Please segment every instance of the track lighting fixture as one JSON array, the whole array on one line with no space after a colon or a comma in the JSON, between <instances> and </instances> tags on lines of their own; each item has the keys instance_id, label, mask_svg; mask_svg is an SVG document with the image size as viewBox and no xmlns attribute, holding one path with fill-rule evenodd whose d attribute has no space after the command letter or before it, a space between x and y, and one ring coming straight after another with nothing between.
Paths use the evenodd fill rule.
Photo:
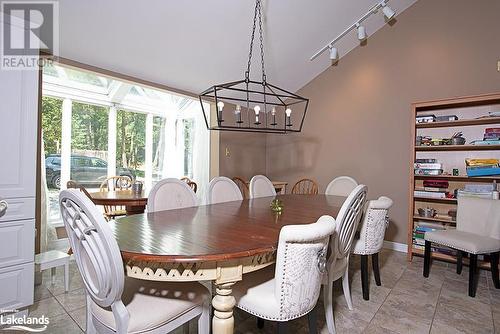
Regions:
<instances>
[{"instance_id":1,"label":"track lighting fixture","mask_svg":"<svg viewBox=\"0 0 500 334\"><path fill-rule=\"evenodd\" d=\"M366 28L358 23L356 24L357 30L357 34L359 42L360 41L364 41L367 37Z\"/></svg>"},{"instance_id":2,"label":"track lighting fixture","mask_svg":"<svg viewBox=\"0 0 500 334\"><path fill-rule=\"evenodd\" d=\"M339 57L338 50L338 49L334 47L330 47L330 59L333 61L337 61Z\"/></svg>"},{"instance_id":3,"label":"track lighting fixture","mask_svg":"<svg viewBox=\"0 0 500 334\"><path fill-rule=\"evenodd\" d=\"M381 9L384 16L387 21L390 21L396 14L394 10L387 5L388 0L383 0L374 5L361 17L353 24L346 29L339 35L334 39L314 54L310 59L312 61L328 49L329 49L330 53L330 60L338 60L338 50L333 45L355 28L357 29L357 37L359 41L364 41L367 37L366 27L362 25L362 22L366 20L370 15L377 13Z\"/></svg>"},{"instance_id":4,"label":"track lighting fixture","mask_svg":"<svg viewBox=\"0 0 500 334\"><path fill-rule=\"evenodd\" d=\"M395 11L391 8L384 2L383 4L382 2L382 11L387 21L390 21L395 15Z\"/></svg>"}]
</instances>

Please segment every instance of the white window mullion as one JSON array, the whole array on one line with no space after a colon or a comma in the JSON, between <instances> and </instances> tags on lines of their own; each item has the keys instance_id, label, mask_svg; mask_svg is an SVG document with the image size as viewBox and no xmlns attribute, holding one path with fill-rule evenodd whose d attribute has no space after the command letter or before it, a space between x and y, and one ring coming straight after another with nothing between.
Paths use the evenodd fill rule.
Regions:
<instances>
[{"instance_id":1,"label":"white window mullion","mask_svg":"<svg viewBox=\"0 0 500 334\"><path fill-rule=\"evenodd\" d=\"M117 140L117 111L115 106L111 106L109 109L108 120L108 158L107 173L108 177L111 177L117 175L116 170L116 152L117 146L116 148Z\"/></svg>"},{"instance_id":2,"label":"white window mullion","mask_svg":"<svg viewBox=\"0 0 500 334\"><path fill-rule=\"evenodd\" d=\"M145 136L145 188L150 189L152 185L152 181L153 149L153 114L148 113L146 117Z\"/></svg>"},{"instance_id":3,"label":"white window mullion","mask_svg":"<svg viewBox=\"0 0 500 334\"><path fill-rule=\"evenodd\" d=\"M61 141L61 173L60 177L61 189L66 189L67 182L70 180L71 164L71 149L72 115L72 101L67 98L63 100L62 109L62 118Z\"/></svg>"}]
</instances>

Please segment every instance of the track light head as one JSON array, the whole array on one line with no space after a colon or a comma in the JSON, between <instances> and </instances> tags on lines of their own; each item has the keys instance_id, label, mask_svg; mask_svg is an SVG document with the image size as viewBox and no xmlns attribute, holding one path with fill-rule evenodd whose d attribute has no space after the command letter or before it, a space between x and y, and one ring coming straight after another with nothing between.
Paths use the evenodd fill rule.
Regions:
<instances>
[{"instance_id":1,"label":"track light head","mask_svg":"<svg viewBox=\"0 0 500 334\"><path fill-rule=\"evenodd\" d=\"M384 2L382 5L382 11L387 21L390 21L395 15L395 11L391 8Z\"/></svg>"},{"instance_id":2,"label":"track light head","mask_svg":"<svg viewBox=\"0 0 500 334\"><path fill-rule=\"evenodd\" d=\"M334 62L338 61L339 57L338 50L337 48L330 46L330 54L329 52L330 56L330 60L334 61Z\"/></svg>"},{"instance_id":3,"label":"track light head","mask_svg":"<svg viewBox=\"0 0 500 334\"><path fill-rule=\"evenodd\" d=\"M366 40L367 37L366 28L358 23L356 24L357 30L358 41L362 41Z\"/></svg>"}]
</instances>

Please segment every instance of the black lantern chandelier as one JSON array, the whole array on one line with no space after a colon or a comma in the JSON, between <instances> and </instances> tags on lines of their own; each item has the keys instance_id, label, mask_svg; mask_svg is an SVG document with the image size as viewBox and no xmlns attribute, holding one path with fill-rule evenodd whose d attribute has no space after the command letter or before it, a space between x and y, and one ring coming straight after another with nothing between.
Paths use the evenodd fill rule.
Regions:
<instances>
[{"instance_id":1,"label":"black lantern chandelier","mask_svg":"<svg viewBox=\"0 0 500 334\"><path fill-rule=\"evenodd\" d=\"M207 128L211 130L241 131L248 132L279 133L301 132L307 110L309 100L267 82L265 73L262 23L261 0L256 1L247 67L244 80L236 81L213 86L201 93L199 97ZM259 24L260 49L262 72L262 81L255 81L250 79L250 70L257 19ZM212 101L212 108L208 108L202 101Z\"/></svg>"}]
</instances>

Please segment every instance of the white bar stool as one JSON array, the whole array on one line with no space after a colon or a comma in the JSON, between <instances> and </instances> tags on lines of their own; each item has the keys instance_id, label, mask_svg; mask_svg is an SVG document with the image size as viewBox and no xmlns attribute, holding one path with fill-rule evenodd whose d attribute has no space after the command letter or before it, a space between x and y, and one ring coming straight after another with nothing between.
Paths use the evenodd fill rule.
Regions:
<instances>
[{"instance_id":1,"label":"white bar stool","mask_svg":"<svg viewBox=\"0 0 500 334\"><path fill-rule=\"evenodd\" d=\"M50 268L51 270L51 283L54 284L55 282L56 267L64 266L64 272L65 292L69 292L69 263L70 255L64 252L56 250L52 250L35 255L35 265L39 271L43 271Z\"/></svg>"}]
</instances>

